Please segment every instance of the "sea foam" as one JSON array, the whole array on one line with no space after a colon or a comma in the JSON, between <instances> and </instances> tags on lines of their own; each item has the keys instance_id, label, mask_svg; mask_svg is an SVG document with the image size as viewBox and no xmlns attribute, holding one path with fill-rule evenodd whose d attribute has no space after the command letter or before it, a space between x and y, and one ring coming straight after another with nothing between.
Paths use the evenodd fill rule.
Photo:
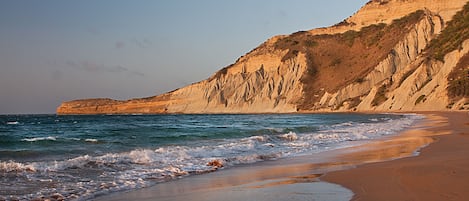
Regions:
<instances>
[{"instance_id":1,"label":"sea foam","mask_svg":"<svg viewBox=\"0 0 469 201\"><path fill-rule=\"evenodd\" d=\"M314 153L346 146L347 142L373 139L392 134L404 129L422 117L415 115L406 115L402 118L392 119L370 119L370 123L346 122L323 126L316 130L311 129L311 132L296 132L277 129L277 132L270 134L262 134L236 138L209 139L185 144L168 144L152 148L137 148L126 151L97 154L86 154L63 160L28 162L9 161L0 163L0 173L15 175L19 174L25 177L18 177L16 182L29 184L34 183L47 186L47 182L54 181L60 182L60 186L53 188L44 188L38 192L24 195L19 199L29 199L58 193L66 199L74 199L78 195L85 200L100 194L145 187L153 184L191 175L211 172L221 168L228 168L241 164L245 164L268 160L276 160L280 158ZM33 142L58 140L57 136L47 136L45 137L25 138L21 141ZM93 143L101 141L95 138L73 138L59 138L71 141L83 141ZM215 167L208 164L213 161L219 161L224 167Z\"/></svg>"},{"instance_id":2,"label":"sea foam","mask_svg":"<svg viewBox=\"0 0 469 201\"><path fill-rule=\"evenodd\" d=\"M21 139L21 141L33 142L40 141L56 141L57 139L57 137L49 136L47 137L43 137L27 138Z\"/></svg>"}]
</instances>

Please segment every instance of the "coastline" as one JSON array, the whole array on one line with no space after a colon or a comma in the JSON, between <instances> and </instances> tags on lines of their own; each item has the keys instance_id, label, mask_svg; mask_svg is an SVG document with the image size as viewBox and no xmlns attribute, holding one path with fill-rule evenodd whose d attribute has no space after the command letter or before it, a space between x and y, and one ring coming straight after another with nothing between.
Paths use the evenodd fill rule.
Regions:
<instances>
[{"instance_id":1,"label":"coastline","mask_svg":"<svg viewBox=\"0 0 469 201\"><path fill-rule=\"evenodd\" d=\"M373 197L368 200L381 200L389 198L387 194L395 194L387 186L375 185L383 179L377 180L375 176L368 174L370 170L366 169L370 166L389 163L393 164L403 160L419 160L420 156L415 157L415 151L427 146L421 150L421 154L427 154L429 148L428 144L441 141L444 136L450 136L450 127L446 120L447 116L457 116L453 118L469 117L466 113L419 113L428 117L411 128L391 137L387 137L354 147L323 152L311 155L245 165L218 171L209 174L197 175L186 178L163 183L151 187L128 192L119 192L95 198L95 200L115 201L120 200L181 200L190 198L192 200L218 200L221 196L225 201L244 199L254 197L258 200L283 200L287 199L306 200L312 196L316 199L325 200L350 200L353 195L353 200L367 200L369 195L360 181L372 186L382 186L375 190L370 190L379 197ZM391 176L388 171L385 169L376 173L381 176ZM406 197L397 197L389 200L401 200ZM468 185L459 185L465 190ZM359 174L352 171L361 171ZM384 164L384 168L389 166ZM405 195L408 191L403 191Z\"/></svg>"},{"instance_id":2,"label":"coastline","mask_svg":"<svg viewBox=\"0 0 469 201\"><path fill-rule=\"evenodd\" d=\"M467 200L469 193L466 189L469 189L469 161L467 155L469 151L469 113L465 112L432 112L430 113L422 113L428 116L436 116L440 118L447 118L438 125L432 125L428 130L436 135L431 136L435 141L428 146L421 149L419 156L415 157L404 158L397 160L362 165L356 168L327 173L321 180L339 184L353 191L355 195L352 200L358 200L362 201L369 200Z\"/></svg>"}]
</instances>

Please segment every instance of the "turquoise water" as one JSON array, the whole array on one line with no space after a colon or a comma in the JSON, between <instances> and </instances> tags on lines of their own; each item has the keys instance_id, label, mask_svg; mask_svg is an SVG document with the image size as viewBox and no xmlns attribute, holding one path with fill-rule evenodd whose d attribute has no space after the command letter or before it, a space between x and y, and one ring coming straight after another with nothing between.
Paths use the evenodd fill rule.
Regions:
<instances>
[{"instance_id":1,"label":"turquoise water","mask_svg":"<svg viewBox=\"0 0 469 201\"><path fill-rule=\"evenodd\" d=\"M348 146L351 141L364 141L394 134L410 126L413 122L422 117L414 115L377 114L373 115L355 114L322 114L278 115L116 115L72 116L40 115L0 115L0 197L24 199L45 198L61 196L67 199L83 200L118 191L128 190L150 186L177 178L215 171L217 167L207 166L209 162L216 160L223 164L224 168L236 168L237 165L321 152L327 150Z\"/></svg>"}]
</instances>

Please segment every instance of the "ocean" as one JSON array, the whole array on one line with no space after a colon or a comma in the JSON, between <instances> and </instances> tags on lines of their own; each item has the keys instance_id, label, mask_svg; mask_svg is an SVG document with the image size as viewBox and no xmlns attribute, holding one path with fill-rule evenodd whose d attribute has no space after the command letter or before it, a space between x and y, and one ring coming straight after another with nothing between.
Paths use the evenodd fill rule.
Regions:
<instances>
[{"instance_id":1,"label":"ocean","mask_svg":"<svg viewBox=\"0 0 469 201\"><path fill-rule=\"evenodd\" d=\"M152 186L175 179L183 179L191 175L209 173L221 168L234 168L238 165L298 156L346 147L395 134L413 125L422 116L410 114L264 114L260 115L100 115L78 116L36 115L0 115L0 200L7 199L30 200L36 198L48 198L72 200L84 200L116 192L130 190Z\"/></svg>"}]
</instances>

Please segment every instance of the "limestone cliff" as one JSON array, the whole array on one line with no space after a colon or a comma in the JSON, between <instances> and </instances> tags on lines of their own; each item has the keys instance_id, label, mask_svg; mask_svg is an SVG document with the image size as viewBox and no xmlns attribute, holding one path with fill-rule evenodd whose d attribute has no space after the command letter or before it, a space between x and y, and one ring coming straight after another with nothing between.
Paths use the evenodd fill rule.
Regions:
<instances>
[{"instance_id":1,"label":"limestone cliff","mask_svg":"<svg viewBox=\"0 0 469 201\"><path fill-rule=\"evenodd\" d=\"M290 35L273 37L252 51L241 57L233 64L224 68L205 80L158 96L122 101L107 99L89 99L64 102L57 110L57 114L109 114L132 113L272 113L350 111L397 111L469 109L469 5L464 6L467 0L374 0L367 3L357 13L335 26L294 33Z\"/></svg>"}]
</instances>

